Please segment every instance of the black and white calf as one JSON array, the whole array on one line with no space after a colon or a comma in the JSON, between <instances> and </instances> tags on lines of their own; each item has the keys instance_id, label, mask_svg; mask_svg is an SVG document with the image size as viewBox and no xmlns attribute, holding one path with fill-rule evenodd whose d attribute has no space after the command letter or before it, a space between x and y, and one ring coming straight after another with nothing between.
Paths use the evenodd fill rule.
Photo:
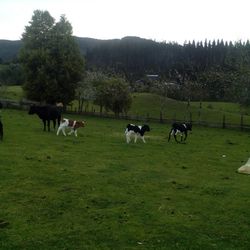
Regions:
<instances>
[{"instance_id":1,"label":"black and white calf","mask_svg":"<svg viewBox=\"0 0 250 250\"><path fill-rule=\"evenodd\" d=\"M188 131L192 131L192 124L190 123L174 123L173 122L172 127L169 133L168 141L170 141L171 135L173 135L175 139L176 142L180 142L177 139L177 134L180 133L181 139L181 141L185 141L187 137L187 133ZM183 137L184 134L184 139Z\"/></svg>"},{"instance_id":2,"label":"black and white calf","mask_svg":"<svg viewBox=\"0 0 250 250\"><path fill-rule=\"evenodd\" d=\"M138 126L133 124L128 124L125 131L126 141L128 144L131 140L131 137L134 136L134 143L136 143L138 136L142 139L145 144L146 142L144 138L144 135L146 131L150 131L150 127L147 125Z\"/></svg>"}]
</instances>

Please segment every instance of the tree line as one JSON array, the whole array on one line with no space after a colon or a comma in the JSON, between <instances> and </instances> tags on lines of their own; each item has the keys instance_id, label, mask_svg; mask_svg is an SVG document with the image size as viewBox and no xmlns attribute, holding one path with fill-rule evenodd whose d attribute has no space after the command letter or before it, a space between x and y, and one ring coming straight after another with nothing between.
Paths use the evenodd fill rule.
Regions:
<instances>
[{"instance_id":1,"label":"tree line","mask_svg":"<svg viewBox=\"0 0 250 250\"><path fill-rule=\"evenodd\" d=\"M190 41L182 45L175 43L159 43L149 40L132 37L127 37L120 40L104 44L90 51L86 55L87 67L93 71L97 68L110 73L114 72L123 76L130 82L134 83L139 80L142 80L146 86L152 84L144 76L151 74L159 75L157 83L158 86L164 87L163 83L176 83L175 87L169 85L168 95L173 98L182 99L188 98L194 100L218 100L239 102L245 104L250 104L249 94L250 90L249 76L250 70L250 41L243 42L239 41L234 43L221 40L200 42Z\"/></svg>"}]
</instances>

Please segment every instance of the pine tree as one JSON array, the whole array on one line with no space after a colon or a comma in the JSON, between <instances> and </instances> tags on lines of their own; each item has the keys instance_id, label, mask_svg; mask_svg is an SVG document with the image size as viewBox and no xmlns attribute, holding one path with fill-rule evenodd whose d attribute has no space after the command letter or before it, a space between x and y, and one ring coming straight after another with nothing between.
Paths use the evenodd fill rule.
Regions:
<instances>
[{"instance_id":1,"label":"pine tree","mask_svg":"<svg viewBox=\"0 0 250 250\"><path fill-rule=\"evenodd\" d=\"M50 16L48 11L35 10L29 26L26 26L25 31L22 37L23 43L23 47L20 53L20 60L24 68L26 79L24 89L29 99L52 104L59 100L65 104L66 104L73 100L75 96L75 91L77 83L81 79L84 68L84 61L80 54L80 51L72 36L72 26L67 20L65 16L61 16L60 21L55 23L54 18Z\"/></svg>"}]
</instances>

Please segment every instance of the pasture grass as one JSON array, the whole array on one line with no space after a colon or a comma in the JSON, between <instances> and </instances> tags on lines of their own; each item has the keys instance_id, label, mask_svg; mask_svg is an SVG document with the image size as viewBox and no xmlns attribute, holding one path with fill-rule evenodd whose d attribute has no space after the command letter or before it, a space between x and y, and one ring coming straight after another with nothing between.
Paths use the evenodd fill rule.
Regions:
<instances>
[{"instance_id":1,"label":"pasture grass","mask_svg":"<svg viewBox=\"0 0 250 250\"><path fill-rule=\"evenodd\" d=\"M250 107L246 107L236 103L218 102L203 102L200 109L200 102L190 102L190 105L188 106L186 101L180 101L169 98L162 97L158 95L150 93L132 93L132 104L130 110L128 111L128 115L141 118L146 118L148 117L158 119L160 120L160 113L162 113L162 118L169 120L184 120L189 121L190 119L197 122L204 123L222 125L224 115L226 124L234 124L240 126L241 122L241 115L244 115L243 122L245 124L250 124ZM99 106L89 103L87 109L85 106L83 110L90 111L94 110L98 113L100 109ZM78 102L74 101L69 109L76 110L78 109ZM112 113L111 111L108 113Z\"/></svg>"},{"instance_id":2,"label":"pasture grass","mask_svg":"<svg viewBox=\"0 0 250 250\"><path fill-rule=\"evenodd\" d=\"M202 122L210 124L222 124L224 114L226 124L234 124L240 126L241 122L241 114L244 114L243 124L250 125L250 107L244 107L236 103L216 102L202 102L202 108L200 108L200 102L190 102L190 106L188 107L186 102L162 97L158 95L150 93L132 93L132 106L128 113L130 115L144 118L148 117L153 118L160 119L160 115L161 111L164 119L173 120L183 120L190 121L190 112L192 115L192 120L198 122ZM0 93L0 98L12 99L19 101L25 96L21 86L6 86L5 90ZM85 102L84 110L89 111L93 111L100 112L100 107L89 102L88 106ZM74 111L78 110L78 103L76 100L72 102L72 106L68 106L68 110ZM110 111L110 113L114 114Z\"/></svg>"},{"instance_id":3,"label":"pasture grass","mask_svg":"<svg viewBox=\"0 0 250 250\"><path fill-rule=\"evenodd\" d=\"M12 86L6 86L2 87L2 91L0 92L0 96L1 98L15 100L20 101L24 96L24 92L22 88L22 86L18 85L12 85L14 86L10 85Z\"/></svg>"},{"instance_id":4,"label":"pasture grass","mask_svg":"<svg viewBox=\"0 0 250 250\"><path fill-rule=\"evenodd\" d=\"M214 102L202 102L202 108L200 108L200 102L191 102L188 107L187 102L183 101L178 101L173 99L167 98L162 97L158 95L149 93L133 93L132 95L133 97L132 106L130 110L129 109L129 114L137 114L140 116L158 118L160 118L161 111L163 118L169 120L173 119L190 121L190 113L192 114L191 117L193 121L199 121L209 123L211 124L216 123L222 123L224 114L226 119L225 118L226 123L235 124L240 125L241 115L242 113L244 116L244 124L250 124L250 107L243 107L236 103Z\"/></svg>"},{"instance_id":5,"label":"pasture grass","mask_svg":"<svg viewBox=\"0 0 250 250\"><path fill-rule=\"evenodd\" d=\"M149 124L152 129L146 136L146 145L140 141L126 145L123 131L128 121L76 116L67 116L76 119L84 119L88 122L85 128L79 129L77 138L70 136L56 136L54 132L43 132L41 122L38 117L29 115L24 111L4 110L1 115L5 128L4 141L0 143L0 249L151 249L248 249L250 238L250 221L249 176L237 174L236 169L244 164L250 155L250 133L231 130L213 129L194 127L192 135L188 136L186 144L178 144L173 141L167 142L168 125L156 124Z\"/></svg>"}]
</instances>

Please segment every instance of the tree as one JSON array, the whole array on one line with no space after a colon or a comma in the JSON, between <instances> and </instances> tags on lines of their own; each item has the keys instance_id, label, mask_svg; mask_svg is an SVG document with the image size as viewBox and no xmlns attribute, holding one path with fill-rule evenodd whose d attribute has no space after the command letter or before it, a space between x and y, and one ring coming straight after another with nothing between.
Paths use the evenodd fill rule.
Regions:
<instances>
[{"instance_id":1,"label":"tree","mask_svg":"<svg viewBox=\"0 0 250 250\"><path fill-rule=\"evenodd\" d=\"M234 90L237 99L235 100L238 101L241 105L246 106L250 106L250 71L248 70L243 71L245 72L241 72L241 73L237 79L237 83L235 87L235 92Z\"/></svg>"},{"instance_id":2,"label":"tree","mask_svg":"<svg viewBox=\"0 0 250 250\"><path fill-rule=\"evenodd\" d=\"M20 85L23 83L24 79L24 77L22 69L19 64L14 63L10 63L8 64L0 64L0 83L8 85Z\"/></svg>"},{"instance_id":3,"label":"tree","mask_svg":"<svg viewBox=\"0 0 250 250\"><path fill-rule=\"evenodd\" d=\"M121 112L127 113L131 105L132 101L131 95L130 95L129 91L129 87L127 83L124 79L116 77L114 77L109 79L107 83L103 86L103 91L102 89L104 106L107 110L112 110L115 114L118 117Z\"/></svg>"},{"instance_id":4,"label":"tree","mask_svg":"<svg viewBox=\"0 0 250 250\"><path fill-rule=\"evenodd\" d=\"M86 76L85 76L83 81L78 82L78 85L76 89L76 96L78 100L78 111L82 112L83 110L83 105L85 101L86 105L87 108L90 101L94 101L96 97L96 89L94 85L95 75L94 73L90 72L86 72Z\"/></svg>"},{"instance_id":5,"label":"tree","mask_svg":"<svg viewBox=\"0 0 250 250\"><path fill-rule=\"evenodd\" d=\"M20 60L24 69L26 80L24 85L24 89L29 99L49 103L53 103L60 101L67 104L75 98L75 91L77 84L81 79L84 68L84 61L80 54L80 51L72 35L72 27L64 15L61 16L60 21L56 23L53 17L51 17L48 11L35 10L29 25L25 27L25 31L22 36L23 46L20 53Z\"/></svg>"}]
</instances>

